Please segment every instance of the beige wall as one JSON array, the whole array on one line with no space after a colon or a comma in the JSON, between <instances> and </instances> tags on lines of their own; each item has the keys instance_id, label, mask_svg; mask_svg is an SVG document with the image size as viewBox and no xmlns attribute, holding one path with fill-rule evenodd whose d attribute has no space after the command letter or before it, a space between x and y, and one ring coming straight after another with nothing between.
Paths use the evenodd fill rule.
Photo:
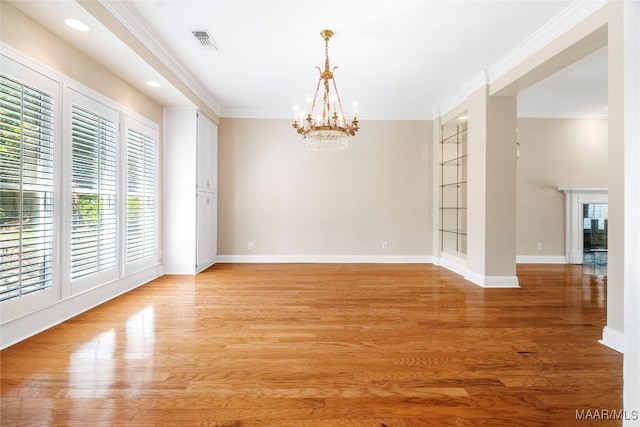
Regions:
<instances>
[{"instance_id":1,"label":"beige wall","mask_svg":"<svg viewBox=\"0 0 640 427\"><path fill-rule=\"evenodd\" d=\"M362 121L359 134L351 140L346 150L320 152L307 150L301 138L293 131L289 120L223 118L220 125L219 142L219 255L307 255L311 256L356 255L422 256L431 254L431 186L432 121ZM382 250L382 242L388 242L388 250ZM254 250L248 250L248 242L253 242Z\"/></svg>"},{"instance_id":2,"label":"beige wall","mask_svg":"<svg viewBox=\"0 0 640 427\"><path fill-rule=\"evenodd\" d=\"M431 122L407 121L368 121L346 150L331 152L307 151L287 120L227 119L221 121L219 153L219 254L224 255L431 255L432 232L430 228L433 208L431 200ZM542 256L565 256L565 194L556 188L563 185L607 185L607 119L525 119L518 121L518 137L522 153L517 165L517 255ZM388 241L389 250L381 250L383 241ZM536 242L542 242L542 251L536 251ZM254 242L254 250L248 250L248 242Z\"/></svg>"},{"instance_id":3,"label":"beige wall","mask_svg":"<svg viewBox=\"0 0 640 427\"><path fill-rule=\"evenodd\" d=\"M608 185L608 125L606 119L541 119L519 118L518 123L518 138L521 148L521 155L517 163L517 254L533 256L565 256L565 194L558 190L558 186L581 185ZM542 243L542 251L536 251L536 242Z\"/></svg>"}]
</instances>

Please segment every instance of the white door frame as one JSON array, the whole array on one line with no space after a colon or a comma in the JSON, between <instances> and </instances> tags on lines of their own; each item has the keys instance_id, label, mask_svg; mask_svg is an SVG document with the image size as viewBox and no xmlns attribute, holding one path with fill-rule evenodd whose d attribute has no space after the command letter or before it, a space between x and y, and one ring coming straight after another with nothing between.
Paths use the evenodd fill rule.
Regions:
<instances>
[{"instance_id":1,"label":"white door frame","mask_svg":"<svg viewBox=\"0 0 640 427\"><path fill-rule=\"evenodd\" d=\"M598 204L608 203L608 186L566 186L557 188L565 193L566 207L565 211L566 225L566 235L565 242L567 263L571 264L582 264L583 262L583 205L595 203Z\"/></svg>"}]
</instances>

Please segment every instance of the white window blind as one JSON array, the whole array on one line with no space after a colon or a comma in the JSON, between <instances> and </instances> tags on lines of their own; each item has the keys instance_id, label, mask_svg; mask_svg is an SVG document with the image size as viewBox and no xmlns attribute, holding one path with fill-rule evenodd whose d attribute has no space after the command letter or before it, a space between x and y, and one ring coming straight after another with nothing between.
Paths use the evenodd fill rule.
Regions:
<instances>
[{"instance_id":1,"label":"white window blind","mask_svg":"<svg viewBox=\"0 0 640 427\"><path fill-rule=\"evenodd\" d=\"M71 278L74 279L115 268L117 252L116 239L117 235L116 206L116 146L117 126L115 122L89 110L72 105L72 216L71 239Z\"/></svg>"},{"instance_id":2,"label":"white window blind","mask_svg":"<svg viewBox=\"0 0 640 427\"><path fill-rule=\"evenodd\" d=\"M155 210L156 202L156 138L148 136L136 130L127 128L127 200L126 243L126 262L129 263L156 255L156 214Z\"/></svg>"},{"instance_id":3,"label":"white window blind","mask_svg":"<svg viewBox=\"0 0 640 427\"><path fill-rule=\"evenodd\" d=\"M0 301L9 300L52 287L53 247L53 172L54 150L54 103L51 95L1 74L0 76Z\"/></svg>"}]
</instances>

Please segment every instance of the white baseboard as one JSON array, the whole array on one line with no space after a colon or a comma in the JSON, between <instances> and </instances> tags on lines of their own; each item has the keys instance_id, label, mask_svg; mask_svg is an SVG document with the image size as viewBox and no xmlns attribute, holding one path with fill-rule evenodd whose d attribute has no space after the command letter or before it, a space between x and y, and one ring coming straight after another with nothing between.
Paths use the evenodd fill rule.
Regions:
<instances>
[{"instance_id":1,"label":"white baseboard","mask_svg":"<svg viewBox=\"0 0 640 427\"><path fill-rule=\"evenodd\" d=\"M384 255L295 255L218 255L216 259L218 263L413 263L433 263L433 257L426 255L422 256Z\"/></svg>"},{"instance_id":2,"label":"white baseboard","mask_svg":"<svg viewBox=\"0 0 640 427\"><path fill-rule=\"evenodd\" d=\"M566 256L548 256L550 255L545 256L527 255L520 255L516 257L516 263L521 264L519 263L542 264L567 264L567 260Z\"/></svg>"},{"instance_id":3,"label":"white baseboard","mask_svg":"<svg viewBox=\"0 0 640 427\"><path fill-rule=\"evenodd\" d=\"M470 271L467 267L466 260L464 259L453 256L444 253L442 258L435 259L435 263L451 271L464 277L464 279L468 281L484 288L520 288L517 276L486 276Z\"/></svg>"},{"instance_id":4,"label":"white baseboard","mask_svg":"<svg viewBox=\"0 0 640 427\"><path fill-rule=\"evenodd\" d=\"M614 329L606 325L603 329L602 339L598 342L614 350L624 354L625 344L625 335L621 332Z\"/></svg>"},{"instance_id":5,"label":"white baseboard","mask_svg":"<svg viewBox=\"0 0 640 427\"><path fill-rule=\"evenodd\" d=\"M519 283L517 276L485 276L472 272L468 271L466 275L465 274L465 279L475 284L484 288L520 288Z\"/></svg>"},{"instance_id":6,"label":"white baseboard","mask_svg":"<svg viewBox=\"0 0 640 427\"><path fill-rule=\"evenodd\" d=\"M116 297L132 290L160 276L164 270L162 266L154 266L123 278L77 294L7 322L0 325L0 349L6 348L23 340L39 333Z\"/></svg>"},{"instance_id":7,"label":"white baseboard","mask_svg":"<svg viewBox=\"0 0 640 427\"><path fill-rule=\"evenodd\" d=\"M466 276L468 272L467 267L466 260L456 257L443 254L442 258L439 259L437 265L438 265L451 271L462 276Z\"/></svg>"},{"instance_id":8,"label":"white baseboard","mask_svg":"<svg viewBox=\"0 0 640 427\"><path fill-rule=\"evenodd\" d=\"M221 263L429 263L446 268L456 273L464 276L468 275L465 260L450 259L446 257L438 258L428 255L344 255L218 255L215 261ZM553 264L566 264L566 256L516 256L516 263ZM514 287L514 277L506 278L496 276L496 279L482 280L483 282L497 283L496 287Z\"/></svg>"}]
</instances>

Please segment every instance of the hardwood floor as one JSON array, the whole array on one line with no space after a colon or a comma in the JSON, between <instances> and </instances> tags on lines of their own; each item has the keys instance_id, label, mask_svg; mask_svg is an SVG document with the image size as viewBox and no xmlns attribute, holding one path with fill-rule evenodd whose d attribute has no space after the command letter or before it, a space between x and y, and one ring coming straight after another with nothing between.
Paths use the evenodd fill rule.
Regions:
<instances>
[{"instance_id":1,"label":"hardwood floor","mask_svg":"<svg viewBox=\"0 0 640 427\"><path fill-rule=\"evenodd\" d=\"M622 355L598 343L606 318L606 279L592 269L563 265L518 265L521 289L483 289L446 270L430 265L295 264L257 265L219 264L197 276L166 276L1 352L1 425L130 426L554 426L621 425L621 421L604 418L602 410L619 410L622 406Z\"/></svg>"}]
</instances>

